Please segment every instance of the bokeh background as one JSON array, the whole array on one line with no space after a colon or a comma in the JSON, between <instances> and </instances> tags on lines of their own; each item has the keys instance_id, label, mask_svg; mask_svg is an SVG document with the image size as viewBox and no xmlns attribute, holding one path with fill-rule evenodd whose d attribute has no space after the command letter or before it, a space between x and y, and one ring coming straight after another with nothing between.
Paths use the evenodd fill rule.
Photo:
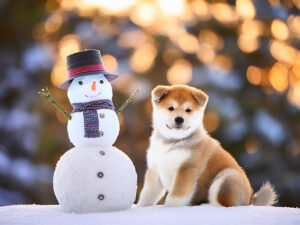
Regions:
<instances>
[{"instance_id":1,"label":"bokeh background","mask_svg":"<svg viewBox=\"0 0 300 225\"><path fill-rule=\"evenodd\" d=\"M85 49L95 48L101 50L107 70L119 73L121 77L113 83L114 91L114 103L117 108L139 86L141 91L135 99L120 116L121 129L119 137L115 145L129 155L136 167L139 179L139 191L142 185L145 168L145 155L151 130L151 111L150 92L157 84L188 84L202 89L208 93L210 97L204 121L208 132L220 141L245 169L255 190L259 188L265 180L271 180L280 196L279 206L300 206L300 60L300 0L215 0L209 1L197 0L48 0L0 0L0 7L0 205L39 203L37 204L57 204L52 187L52 176L55 165L60 156L72 147L68 139L65 118L36 93L46 85L55 99L68 111L72 110L67 98L66 91L56 88L66 77L66 55Z\"/></svg>"}]
</instances>

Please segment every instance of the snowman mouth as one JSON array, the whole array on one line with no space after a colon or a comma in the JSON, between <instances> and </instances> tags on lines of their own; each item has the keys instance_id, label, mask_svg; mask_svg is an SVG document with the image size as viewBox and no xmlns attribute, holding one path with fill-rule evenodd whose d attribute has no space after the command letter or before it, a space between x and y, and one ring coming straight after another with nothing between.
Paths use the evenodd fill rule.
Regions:
<instances>
[{"instance_id":1,"label":"snowman mouth","mask_svg":"<svg viewBox=\"0 0 300 225\"><path fill-rule=\"evenodd\" d=\"M100 91L98 94L94 95L89 95L85 94L85 98L86 97L90 98L99 96L101 93Z\"/></svg>"}]
</instances>

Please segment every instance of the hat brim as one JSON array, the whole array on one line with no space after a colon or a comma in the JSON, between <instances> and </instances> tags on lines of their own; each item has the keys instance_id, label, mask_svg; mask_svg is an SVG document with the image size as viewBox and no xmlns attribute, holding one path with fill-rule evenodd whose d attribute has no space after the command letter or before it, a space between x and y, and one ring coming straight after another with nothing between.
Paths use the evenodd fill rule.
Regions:
<instances>
[{"instance_id":1,"label":"hat brim","mask_svg":"<svg viewBox=\"0 0 300 225\"><path fill-rule=\"evenodd\" d=\"M67 77L69 78L57 87L63 89L68 89L73 79L74 80L76 78L81 77L95 75L104 75L109 82L111 82L116 79L117 79L119 75L111 73L107 71L91 71L87 72L71 76L72 77Z\"/></svg>"}]
</instances>

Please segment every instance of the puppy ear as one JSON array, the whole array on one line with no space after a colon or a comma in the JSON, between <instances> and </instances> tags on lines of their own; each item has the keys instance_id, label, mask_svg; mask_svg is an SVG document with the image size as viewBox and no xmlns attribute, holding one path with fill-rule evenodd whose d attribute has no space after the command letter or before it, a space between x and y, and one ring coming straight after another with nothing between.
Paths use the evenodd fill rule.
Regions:
<instances>
[{"instance_id":1,"label":"puppy ear","mask_svg":"<svg viewBox=\"0 0 300 225\"><path fill-rule=\"evenodd\" d=\"M157 86L157 87L153 89L151 94L152 96L152 100L154 103L158 103L159 102L167 95L169 88L168 86L162 86L161 85Z\"/></svg>"},{"instance_id":2,"label":"puppy ear","mask_svg":"<svg viewBox=\"0 0 300 225\"><path fill-rule=\"evenodd\" d=\"M198 89L195 89L192 94L193 98L198 102L200 106L204 106L207 102L209 97L208 96L207 94L206 94L202 91Z\"/></svg>"}]
</instances>

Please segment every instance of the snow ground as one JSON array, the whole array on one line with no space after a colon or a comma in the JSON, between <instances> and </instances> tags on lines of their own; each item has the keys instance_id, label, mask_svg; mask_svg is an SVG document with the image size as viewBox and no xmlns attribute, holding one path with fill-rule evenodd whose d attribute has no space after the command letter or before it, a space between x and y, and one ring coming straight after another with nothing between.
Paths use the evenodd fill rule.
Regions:
<instances>
[{"instance_id":1,"label":"snow ground","mask_svg":"<svg viewBox=\"0 0 300 225\"><path fill-rule=\"evenodd\" d=\"M66 213L62 212L59 205L14 205L8 206L0 207L0 225L77 225L81 224L88 225L125 225L178 225L191 225L195 224L200 225L213 225L217 224L228 225L270 225L268 224L277 225L300 225L300 209L296 208L272 207L255 206L235 207L228 208L222 207L200 206L188 207L168 208L160 206L156 206L143 208L133 208L129 210L116 212L87 214L80 214Z\"/></svg>"}]
</instances>

